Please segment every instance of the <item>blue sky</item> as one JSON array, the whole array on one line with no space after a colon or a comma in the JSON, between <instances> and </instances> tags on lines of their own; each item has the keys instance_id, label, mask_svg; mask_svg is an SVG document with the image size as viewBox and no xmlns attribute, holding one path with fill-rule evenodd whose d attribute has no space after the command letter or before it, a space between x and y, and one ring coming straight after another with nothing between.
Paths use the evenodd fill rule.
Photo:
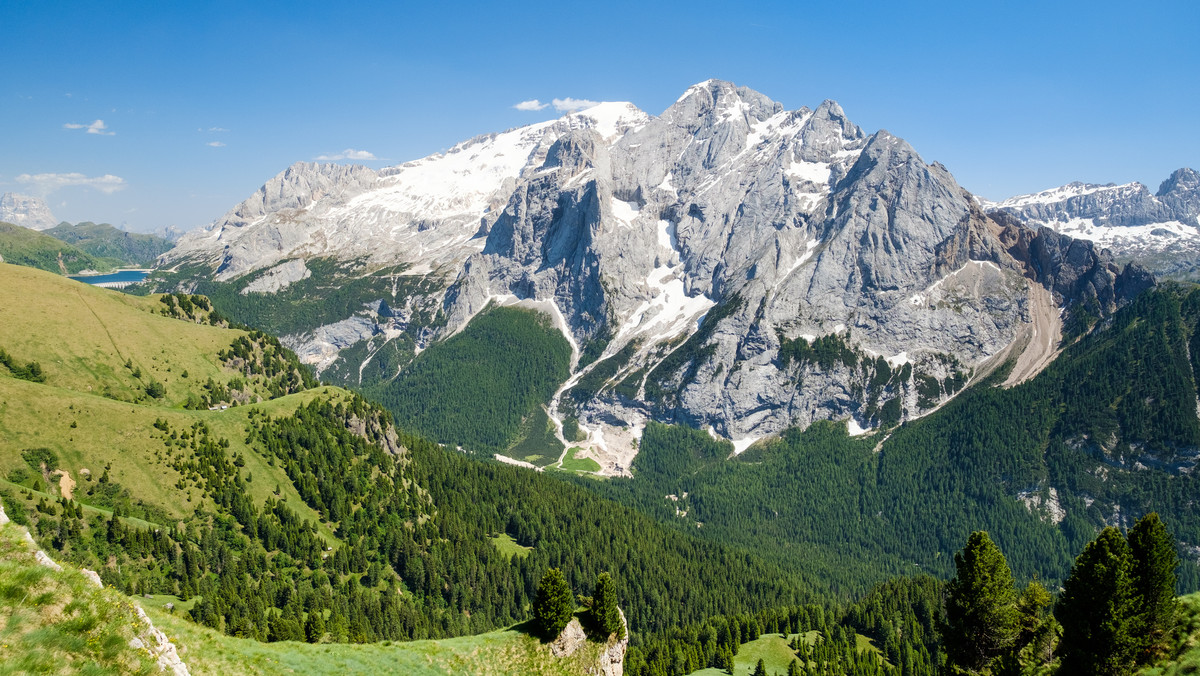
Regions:
<instances>
[{"instance_id":1,"label":"blue sky","mask_svg":"<svg viewBox=\"0 0 1200 676\"><path fill-rule=\"evenodd\" d=\"M369 167L385 166L435 153L469 137L556 116L553 106L534 112L513 109L520 100L628 100L651 114L661 113L690 85L714 76L756 89L792 109L834 98L868 132L883 128L910 141L926 161L941 161L970 191L994 199L1078 181L1146 182L1152 189L1178 166L1200 167L1200 9L1192 2L1107 3L863 2L656 3L608 2L442 3L70 2L0 0L0 25L5 36L0 65L0 190L43 195L60 219L106 221L145 231L171 224L189 228L209 223L294 161L370 153Z\"/></svg>"}]
</instances>

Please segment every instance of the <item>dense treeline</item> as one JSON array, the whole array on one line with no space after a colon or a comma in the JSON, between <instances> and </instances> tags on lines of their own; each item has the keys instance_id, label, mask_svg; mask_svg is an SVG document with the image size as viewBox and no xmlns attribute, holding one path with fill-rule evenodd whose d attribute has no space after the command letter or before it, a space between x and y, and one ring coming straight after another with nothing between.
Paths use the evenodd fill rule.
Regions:
<instances>
[{"instance_id":1,"label":"dense treeline","mask_svg":"<svg viewBox=\"0 0 1200 676\"><path fill-rule=\"evenodd\" d=\"M942 583L928 577L894 579L875 588L857 602L840 607L815 604L768 608L754 613L711 617L702 622L657 633L629 650L624 671L632 676L679 676L712 666L733 673L733 660L741 645L767 634L796 635L791 642L797 673L908 676L933 676L944 661L940 651L937 622L940 616ZM872 638L874 649L860 648L856 633Z\"/></svg>"},{"instance_id":2,"label":"dense treeline","mask_svg":"<svg viewBox=\"0 0 1200 676\"><path fill-rule=\"evenodd\" d=\"M805 568L808 579L841 593L861 593L883 577L922 570L945 577L953 573L951 554L973 530L986 529L1007 553L1017 578L1060 582L1074 555L1118 513L1125 524L1154 510L1172 522L1175 535L1186 544L1200 543L1200 515L1191 505L1200 489L1192 468L1200 438L1192 355L1200 355L1200 292L1169 288L1146 293L1066 351L1035 379L1007 390L984 383L963 393L936 413L898 428L881 444L878 437L848 437L839 423L817 423L803 431L791 430L727 462L732 448L700 431L649 424L632 467L636 478L580 484L715 541L749 547L778 562ZM1179 573L1180 591L1200 589L1196 563L1186 560Z\"/></svg>"},{"instance_id":3,"label":"dense treeline","mask_svg":"<svg viewBox=\"0 0 1200 676\"><path fill-rule=\"evenodd\" d=\"M745 612L781 602L800 603L811 599L783 570L749 555L662 528L650 518L564 481L499 464L478 462L423 439L394 431L381 409L356 396L337 401L321 398L284 417L252 414L248 444L270 464L282 467L306 504L319 513L322 524L303 520L277 490L263 502L252 500L249 485L258 479L247 473L245 458L202 422L181 430L160 419L153 428L163 443L162 460L180 476L175 489L198 507L178 525L149 509L134 511L131 496L104 475L85 499L97 504L108 494L112 517L85 516L80 502L64 501L27 510L42 541L70 561L99 570L104 581L130 593L164 593L199 599L190 614L197 621L227 633L265 640L293 639L348 641L433 638L484 631L526 620L540 579L547 567L560 568L572 593L588 593L600 574L611 570L613 585L603 593L619 600L634 632L658 631L715 614ZM503 554L489 536L507 534L530 549L523 557ZM45 455L30 451L28 462L41 475L49 471Z\"/></svg>"},{"instance_id":4,"label":"dense treeline","mask_svg":"<svg viewBox=\"0 0 1200 676\"><path fill-rule=\"evenodd\" d=\"M460 333L423 351L395 380L368 389L369 393L395 415L398 425L447 444L461 446L472 451L499 452L514 441L523 420L550 399L556 387L568 378L571 346L546 315L527 309L501 307L488 310L475 317Z\"/></svg>"}]
</instances>

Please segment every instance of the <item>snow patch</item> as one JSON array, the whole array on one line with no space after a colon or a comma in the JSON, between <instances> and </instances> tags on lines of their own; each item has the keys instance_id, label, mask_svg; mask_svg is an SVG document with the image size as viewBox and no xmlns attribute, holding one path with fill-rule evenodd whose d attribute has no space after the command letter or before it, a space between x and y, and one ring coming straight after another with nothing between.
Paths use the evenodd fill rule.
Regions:
<instances>
[{"instance_id":1,"label":"snow patch","mask_svg":"<svg viewBox=\"0 0 1200 676\"><path fill-rule=\"evenodd\" d=\"M749 448L749 447L762 438L762 437L749 436L739 440L731 440L734 448L734 455L739 455Z\"/></svg>"},{"instance_id":2,"label":"snow patch","mask_svg":"<svg viewBox=\"0 0 1200 676\"><path fill-rule=\"evenodd\" d=\"M888 363L890 367L894 368L902 366L905 364L911 363L907 351L903 351L891 357L886 357L885 360Z\"/></svg>"},{"instance_id":3,"label":"snow patch","mask_svg":"<svg viewBox=\"0 0 1200 676\"><path fill-rule=\"evenodd\" d=\"M627 102L603 102L589 108L568 114L567 119L573 122L579 121L584 123L580 126L585 126L594 130L608 141L612 141L618 136L633 130L639 129L649 121L649 116L631 103Z\"/></svg>"},{"instance_id":4,"label":"snow patch","mask_svg":"<svg viewBox=\"0 0 1200 676\"><path fill-rule=\"evenodd\" d=\"M853 417L847 418L847 428L850 436L861 436L873 431L869 428L863 428Z\"/></svg>"},{"instance_id":5,"label":"snow patch","mask_svg":"<svg viewBox=\"0 0 1200 676\"><path fill-rule=\"evenodd\" d=\"M829 163L824 163L801 161L794 161L785 169L785 173L790 177L817 184L824 185L828 184L831 176L831 167Z\"/></svg>"},{"instance_id":6,"label":"snow patch","mask_svg":"<svg viewBox=\"0 0 1200 676\"><path fill-rule=\"evenodd\" d=\"M610 206L613 216L617 219L618 223L627 227L631 225L638 216L641 210L641 206L637 203L624 201L613 197L610 202Z\"/></svg>"},{"instance_id":7,"label":"snow patch","mask_svg":"<svg viewBox=\"0 0 1200 676\"><path fill-rule=\"evenodd\" d=\"M1131 248L1135 249L1145 246L1154 246L1159 247L1174 240L1200 240L1200 233L1196 228L1177 221L1169 221L1136 226L1117 226L1097 225L1094 218L1076 218L1065 221L1053 221L1044 223L1056 231L1078 239L1085 239L1093 242L1103 248Z\"/></svg>"}]
</instances>

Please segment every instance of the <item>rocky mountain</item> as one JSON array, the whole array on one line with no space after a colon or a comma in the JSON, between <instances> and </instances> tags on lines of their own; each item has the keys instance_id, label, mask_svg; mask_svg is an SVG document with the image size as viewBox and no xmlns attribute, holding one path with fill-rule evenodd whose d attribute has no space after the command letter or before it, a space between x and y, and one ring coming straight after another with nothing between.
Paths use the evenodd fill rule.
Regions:
<instances>
[{"instance_id":1,"label":"rocky mountain","mask_svg":"<svg viewBox=\"0 0 1200 676\"><path fill-rule=\"evenodd\" d=\"M1033 225L1044 225L1075 238L1088 240L1111 250L1118 260L1138 260L1159 275L1194 278L1200 268L1200 174L1189 168L1181 168L1170 175L1153 195L1142 183L1096 185L1077 182L1034 194L1013 197L1000 202L980 201L985 209L1003 211Z\"/></svg>"},{"instance_id":2,"label":"rocky mountain","mask_svg":"<svg viewBox=\"0 0 1200 676\"><path fill-rule=\"evenodd\" d=\"M55 227L58 223L43 199L9 192L0 196L0 221L11 223L36 230L43 230Z\"/></svg>"},{"instance_id":3,"label":"rocky mountain","mask_svg":"<svg viewBox=\"0 0 1200 676\"><path fill-rule=\"evenodd\" d=\"M554 314L573 347L572 375L548 407L556 425L575 420L588 440L576 444L611 473L625 472L647 419L685 422L733 440L739 450L765 435L820 419L848 420L852 430L886 426L933 410L965 385L1006 361L1015 361L1008 383L1030 377L1055 356L1061 335L1115 309L1154 282L1140 267L1120 269L1091 243L1025 225L1002 209L989 216L941 164L927 164L908 143L884 131L866 134L833 101L791 111L760 93L713 79L691 87L659 117L649 116L627 103L608 103L555 120L466 141L446 153L380 171L354 166L296 164L208 228L188 234L160 262L224 280L248 280L273 293L307 276L312 259L329 257L371 266L406 265L405 275L441 280L436 293L421 298L384 298L391 308L436 300L439 322L421 341L451 335L491 303L524 303ZM291 337L291 346L303 354L315 331Z\"/></svg>"}]
</instances>

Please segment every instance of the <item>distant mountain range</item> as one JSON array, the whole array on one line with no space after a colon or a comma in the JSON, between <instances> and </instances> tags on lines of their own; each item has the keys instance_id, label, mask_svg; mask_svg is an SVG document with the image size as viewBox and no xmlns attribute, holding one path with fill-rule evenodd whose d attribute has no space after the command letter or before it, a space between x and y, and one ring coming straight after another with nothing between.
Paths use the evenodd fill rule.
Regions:
<instances>
[{"instance_id":1,"label":"distant mountain range","mask_svg":"<svg viewBox=\"0 0 1200 676\"><path fill-rule=\"evenodd\" d=\"M306 290L338 288L385 268L392 279L421 280L421 291L391 283L392 292L362 297L358 308L287 333L285 342L323 372L362 377L370 357L392 341L410 341L408 358L458 330L489 304L527 304L555 316L573 348L572 375L549 406L556 425L578 423L588 439L579 444L612 473L626 467L647 420L684 422L736 441L741 450L756 439L820 419L848 420L853 430L886 427L935 409L971 380L1012 359L1011 383L1030 377L1054 357L1061 332L1076 333L1155 283L1145 269L1121 267L1091 242L1023 225L1007 203L989 204L967 193L941 164L926 164L909 144L885 131L866 134L833 101L791 111L756 91L711 79L691 87L658 117L625 103L607 103L554 120L467 140L447 152L377 171L365 167L298 163L285 170L211 226L187 234L159 263L184 272L169 282L192 290L200 280L232 283L242 293L284 294L303 279ZM1177 191L1168 189L1158 201L1175 204Z\"/></svg>"},{"instance_id":2,"label":"distant mountain range","mask_svg":"<svg viewBox=\"0 0 1200 676\"><path fill-rule=\"evenodd\" d=\"M1086 239L1111 250L1118 260L1136 260L1161 276L1195 278L1200 269L1200 174L1189 168L1181 168L1170 175L1153 195L1142 183L1096 185L1077 182L1034 194L1013 197L1000 202L980 201L986 210L1002 210L1031 226L1044 225L1077 239Z\"/></svg>"}]
</instances>

